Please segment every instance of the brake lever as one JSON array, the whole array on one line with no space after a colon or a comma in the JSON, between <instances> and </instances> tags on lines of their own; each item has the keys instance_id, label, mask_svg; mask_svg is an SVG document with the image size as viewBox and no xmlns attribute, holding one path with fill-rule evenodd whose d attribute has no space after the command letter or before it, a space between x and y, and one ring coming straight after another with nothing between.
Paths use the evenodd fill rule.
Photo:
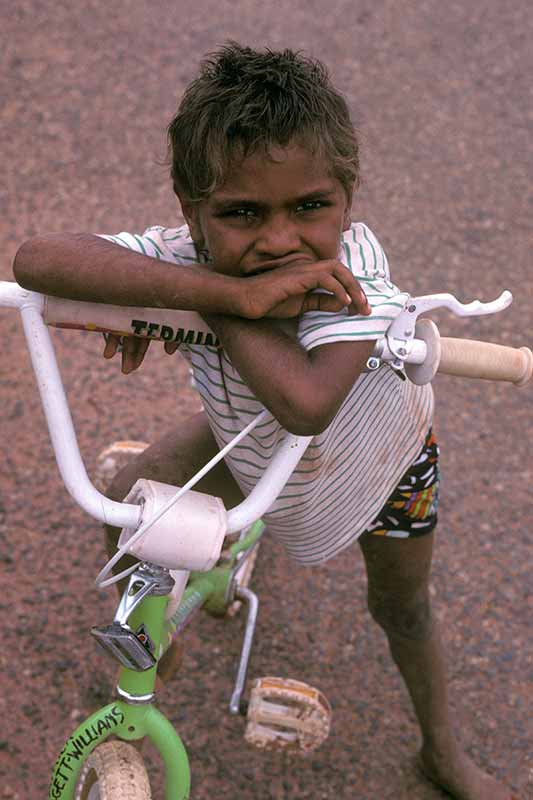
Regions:
<instances>
[{"instance_id":1,"label":"brake lever","mask_svg":"<svg viewBox=\"0 0 533 800\"><path fill-rule=\"evenodd\" d=\"M438 308L446 308L456 316L465 317L495 314L507 308L512 302L513 298L512 293L506 290L496 299L486 303L476 300L466 304L461 303L455 296L449 293L442 293L408 298L403 309L391 324L380 347L380 352L375 354L370 360L375 360L381 356L388 350L392 357L391 366L397 370L403 370L405 362L413 351L418 317L422 314ZM371 369L376 369L375 365L369 365Z\"/></svg>"}]
</instances>

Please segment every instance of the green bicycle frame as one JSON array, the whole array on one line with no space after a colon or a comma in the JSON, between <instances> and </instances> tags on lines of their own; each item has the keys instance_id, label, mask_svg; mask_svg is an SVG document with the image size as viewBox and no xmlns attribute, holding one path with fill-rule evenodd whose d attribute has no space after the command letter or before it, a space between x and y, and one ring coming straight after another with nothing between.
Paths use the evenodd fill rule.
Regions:
<instances>
[{"instance_id":1,"label":"green bicycle frame","mask_svg":"<svg viewBox=\"0 0 533 800\"><path fill-rule=\"evenodd\" d=\"M190 767L185 747L171 723L150 701L135 704L118 699L92 714L71 734L60 753L53 769L48 798L52 800L73 800L77 781L82 765L93 750L110 736L126 741L133 741L148 737L161 756L165 769L165 800L188 800L190 792ZM229 550L229 558L224 564L204 573L193 573L177 610L170 620L165 620L165 612L169 596L146 597L129 617L128 623L134 630L143 625L160 659L167 648L176 629L183 626L197 608L204 607L212 613L222 613L227 605L227 591L239 553L253 547L263 533L264 524L258 520L244 538L232 544ZM119 694L141 698L151 698L154 692L157 666L143 672L121 668L118 684Z\"/></svg>"},{"instance_id":2,"label":"green bicycle frame","mask_svg":"<svg viewBox=\"0 0 533 800\"><path fill-rule=\"evenodd\" d=\"M49 800L73 800L76 784L81 767L91 752L111 735L127 742L148 737L160 754L165 767L165 800L188 800L190 791L190 772L187 754L182 742L172 725L151 702L136 705L118 699L89 716L69 737L56 762L52 776L49 793ZM164 622L164 614L169 597L147 597L130 616L131 624L135 626L143 624L155 647L155 651L159 653ZM138 672L125 668L121 670L118 687L123 692L136 696L152 696L155 686L156 666L146 671Z\"/></svg>"}]
</instances>

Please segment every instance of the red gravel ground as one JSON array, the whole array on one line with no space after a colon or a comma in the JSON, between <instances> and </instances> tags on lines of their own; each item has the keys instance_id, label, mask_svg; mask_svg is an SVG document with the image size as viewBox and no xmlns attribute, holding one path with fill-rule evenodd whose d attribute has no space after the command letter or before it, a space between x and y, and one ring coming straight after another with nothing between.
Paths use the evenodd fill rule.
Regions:
<instances>
[{"instance_id":1,"label":"red gravel ground","mask_svg":"<svg viewBox=\"0 0 533 800\"><path fill-rule=\"evenodd\" d=\"M356 217L368 222L386 246L397 283L415 294L449 290L463 300L495 298L505 287L516 295L512 308L498 317L466 321L440 315L443 333L531 346L531 177L533 26L529 0L507 4L428 0L334 0L327 8L318 0L270 3L201 0L194 4L139 0L131 2L19 0L3 21L0 214L1 279L11 280L11 260L20 242L41 231L140 231L150 224L174 224L177 212L162 161L165 125L186 82L194 75L200 55L230 37L249 44L300 47L324 59L358 115L363 138L365 182L356 203ZM356 546L319 569L294 568L275 541L267 541L254 579L262 601L251 675L281 674L319 685L334 706L334 725L328 742L307 760L292 760L249 750L242 740L243 724L226 713L243 622L202 618L188 635L184 673L161 698L161 706L179 728L192 758L194 800L229 794L247 799L436 800L444 795L424 781L412 766L419 738L406 693L388 656L385 639L366 614L364 571ZM444 487L432 592L448 655L453 703L466 748L479 763L513 786L522 800L533 798L531 621L532 615L530 492L532 469L529 440L532 389L439 377L436 427L441 441ZM35 800L45 797L50 767L69 730L91 709L108 698L115 669L96 653L88 629L111 620L115 594L94 589L93 579L104 560L99 528L74 506L59 481L23 342L21 327L13 312L2 311L0 509L3 619L0 799ZM54 334L89 472L99 450L115 438L151 439L198 407L183 362L165 356L157 346L140 372L124 379L115 363L103 363L99 336Z\"/></svg>"}]
</instances>

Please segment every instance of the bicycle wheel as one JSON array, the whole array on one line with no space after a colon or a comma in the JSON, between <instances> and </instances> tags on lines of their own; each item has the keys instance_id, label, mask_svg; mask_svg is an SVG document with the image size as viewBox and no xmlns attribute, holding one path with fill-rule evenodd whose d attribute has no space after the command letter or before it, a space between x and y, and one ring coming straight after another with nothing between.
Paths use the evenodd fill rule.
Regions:
<instances>
[{"instance_id":1,"label":"bicycle wheel","mask_svg":"<svg viewBox=\"0 0 533 800\"><path fill-rule=\"evenodd\" d=\"M142 757L133 746L122 741L110 741L97 746L87 759L82 768L75 792L75 800L151 800L152 796L148 777Z\"/></svg>"},{"instance_id":2,"label":"bicycle wheel","mask_svg":"<svg viewBox=\"0 0 533 800\"><path fill-rule=\"evenodd\" d=\"M145 442L125 440L127 441L116 441L102 451L98 456L93 478L96 488L105 493L113 479L119 470L126 466L130 461L144 451L149 446Z\"/></svg>"}]
</instances>

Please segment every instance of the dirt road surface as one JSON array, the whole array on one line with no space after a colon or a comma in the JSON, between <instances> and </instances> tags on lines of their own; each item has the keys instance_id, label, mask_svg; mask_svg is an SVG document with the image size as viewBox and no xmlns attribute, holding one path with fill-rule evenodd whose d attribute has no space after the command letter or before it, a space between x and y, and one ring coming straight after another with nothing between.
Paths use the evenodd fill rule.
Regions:
<instances>
[{"instance_id":1,"label":"dirt road surface","mask_svg":"<svg viewBox=\"0 0 533 800\"><path fill-rule=\"evenodd\" d=\"M371 225L386 247L396 282L414 294L450 290L462 300L492 299L508 288L515 296L513 307L496 317L461 321L440 313L443 334L531 345L533 282L531 277L533 20L529 0L510 3L426 0L344 0L271 3L201 0L193 4L141 0L77 3L18 0L2 23L0 279L11 280L11 259L24 239L45 231L138 232L150 224L174 225L178 212L162 162L165 152L164 130L184 86L195 73L200 56L228 38L259 46L301 48L325 60L354 110L363 138L364 185L355 201L355 216ZM242 739L243 725L226 711L244 621L203 618L187 636L186 671L160 699L161 707L178 726L191 756L194 800L228 795L246 800L283 799L434 800L445 796L418 775L412 763L419 738L406 693L390 660L384 638L366 613L364 570L356 547L318 569L295 568L274 541L266 542L254 581L263 602L250 673L287 675L320 686L333 705L335 722L328 742L307 760L292 760L249 750ZM453 706L467 751L484 767L512 785L522 799L533 798L532 715L531 432L532 389L438 377L436 428L441 441L444 488L433 583L434 600L448 655ZM116 669L96 653L88 629L112 620L114 593L94 589L93 578L104 561L99 528L75 507L60 484L16 314L1 310L0 526L2 573L2 692L0 744L0 799L37 800L45 797L50 767L71 728L109 695ZM145 366L132 377L121 377L117 364L102 361L99 336L54 334L87 468L92 475L97 452L114 438L151 439L198 408L183 362L154 348Z\"/></svg>"}]
</instances>

